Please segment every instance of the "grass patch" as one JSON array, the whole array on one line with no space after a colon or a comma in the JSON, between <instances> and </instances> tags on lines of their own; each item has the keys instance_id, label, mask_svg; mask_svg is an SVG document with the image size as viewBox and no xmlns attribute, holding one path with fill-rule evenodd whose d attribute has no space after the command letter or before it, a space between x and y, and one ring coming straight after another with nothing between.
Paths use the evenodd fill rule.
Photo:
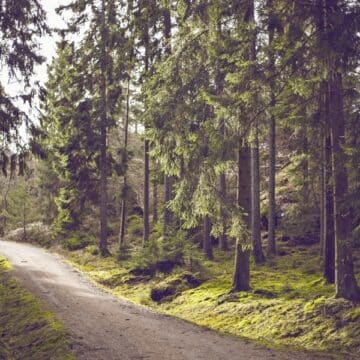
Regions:
<instances>
[{"instance_id":1,"label":"grass patch","mask_svg":"<svg viewBox=\"0 0 360 360\"><path fill-rule=\"evenodd\" d=\"M104 259L93 255L88 251L65 252L65 256L78 268L88 274L91 279L109 289L115 295L125 297L138 304L146 305L157 311L175 316L224 333L255 340L271 347L292 347L315 351L340 352L344 354L356 354L360 347L360 308L345 300L334 298L334 286L323 283L321 272L321 262L317 245L307 247L283 247L285 255L270 259L262 266L252 266L251 279L251 292L229 293L233 268L233 254L226 254L215 251L215 261L201 260L202 268L194 274L202 280L194 286L189 286L184 278L184 274L190 273L187 267L177 267L170 273L157 272L149 276L131 274L131 261L118 261L114 255Z\"/></svg>"},{"instance_id":2,"label":"grass patch","mask_svg":"<svg viewBox=\"0 0 360 360\"><path fill-rule=\"evenodd\" d=\"M4 258L0 257L0 359L13 360L33 359L42 360L70 360L75 358L71 352L66 333L61 324L56 321L52 313L43 311L40 302L30 293L20 286L18 282L11 277L9 273L10 265Z\"/></svg>"}]
</instances>

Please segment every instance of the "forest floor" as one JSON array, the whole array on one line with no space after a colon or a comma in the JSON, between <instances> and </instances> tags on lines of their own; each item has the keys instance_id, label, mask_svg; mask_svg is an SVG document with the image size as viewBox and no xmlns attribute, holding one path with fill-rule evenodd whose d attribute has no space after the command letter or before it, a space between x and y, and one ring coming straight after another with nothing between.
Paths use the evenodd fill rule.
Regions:
<instances>
[{"instance_id":1,"label":"forest floor","mask_svg":"<svg viewBox=\"0 0 360 360\"><path fill-rule=\"evenodd\" d=\"M360 358L360 308L345 299L334 299L334 286L325 284L321 272L321 262L318 246L288 246L284 244L278 250L279 256L268 260L263 266L252 266L251 277L252 291L235 294L230 293L233 264L233 257L231 253L216 252L214 261L201 261L201 268L191 270L178 267L167 273L156 272L150 276L135 272L131 261L119 261L113 256L103 259L92 254L93 246L76 251L63 251L64 256L76 267L88 275L92 280L117 296L124 297L135 303L147 306L156 311L177 317L220 332L224 334L250 339L272 348L294 348L328 352L339 354L339 358ZM355 262L359 281L360 258L358 253Z\"/></svg>"},{"instance_id":2,"label":"forest floor","mask_svg":"<svg viewBox=\"0 0 360 360\"><path fill-rule=\"evenodd\" d=\"M284 350L271 350L263 346L232 337L220 335L203 327L199 327L178 319L154 312L147 308L134 304L103 291L87 280L82 274L63 262L60 257L45 250L28 244L0 241L0 251L13 265L13 272L29 290L41 298L57 315L73 336L74 350L78 359L122 359L157 359L161 360L240 359L326 359L332 357L322 354ZM158 306L159 310L177 315L181 313L184 318L201 323L200 318L203 318L203 326L210 319L219 316L230 326L239 327L239 314L232 312L222 318L221 310L217 316L211 300L216 297L220 307L234 302L224 299L223 304L219 303L219 291L213 291L211 283L206 282L189 294L194 295L199 301L192 299L193 303L185 304L180 295L170 303L177 302L178 313L166 308L166 302ZM115 272L115 261L112 257L102 260L103 270L97 269L97 275L91 274L90 266L95 270L96 257L84 251L71 255L79 263L86 262L87 272L92 278L99 277L100 273L106 274ZM349 307L348 312L350 317L358 316L354 309ZM219 285L223 294L228 283ZM308 311L315 311L317 304L312 305ZM140 296L145 290L141 288L136 296ZM254 309L250 306L247 311L251 313ZM281 314L272 314L276 316L281 320ZM263 320L269 314L263 313ZM128 295L125 291L122 295Z\"/></svg>"},{"instance_id":3,"label":"forest floor","mask_svg":"<svg viewBox=\"0 0 360 360\"><path fill-rule=\"evenodd\" d=\"M68 336L63 328L52 313L44 310L44 306L28 291L23 288L10 274L11 267L8 261L0 256L0 360L17 360L32 359L43 360L47 359L58 360L69 360L74 359L74 355L71 351Z\"/></svg>"}]
</instances>

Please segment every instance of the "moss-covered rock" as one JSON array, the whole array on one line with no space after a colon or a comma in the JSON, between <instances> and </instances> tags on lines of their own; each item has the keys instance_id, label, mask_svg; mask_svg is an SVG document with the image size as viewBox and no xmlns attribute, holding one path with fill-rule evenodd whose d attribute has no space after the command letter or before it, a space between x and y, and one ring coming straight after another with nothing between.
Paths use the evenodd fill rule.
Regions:
<instances>
[{"instance_id":1,"label":"moss-covered rock","mask_svg":"<svg viewBox=\"0 0 360 360\"><path fill-rule=\"evenodd\" d=\"M167 278L162 282L154 286L150 291L150 296L152 300L156 302L167 301L171 301L175 297L181 294L181 292L188 289L197 287L204 281L199 274L193 274L189 272L184 272Z\"/></svg>"}]
</instances>

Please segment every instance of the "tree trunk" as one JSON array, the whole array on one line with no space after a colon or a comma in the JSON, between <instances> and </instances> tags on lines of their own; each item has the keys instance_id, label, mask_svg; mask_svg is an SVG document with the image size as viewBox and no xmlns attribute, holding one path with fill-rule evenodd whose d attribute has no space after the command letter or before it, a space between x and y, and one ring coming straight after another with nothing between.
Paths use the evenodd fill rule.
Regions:
<instances>
[{"instance_id":1,"label":"tree trunk","mask_svg":"<svg viewBox=\"0 0 360 360\"><path fill-rule=\"evenodd\" d=\"M259 129L258 118L256 117L254 125L253 134L254 139L251 145L251 221L251 226L252 248L255 264L263 263L265 259L262 248L260 222L260 176L259 153ZM248 15L245 20L253 27L251 37L249 52L249 60L253 62L253 64L250 68L250 79L256 79L256 68L257 54L256 50L257 34L255 31L255 10L254 1L250 1L249 6ZM255 92L254 99L254 108L256 108L258 104L258 94ZM256 116L254 110L253 115Z\"/></svg>"},{"instance_id":2,"label":"tree trunk","mask_svg":"<svg viewBox=\"0 0 360 360\"><path fill-rule=\"evenodd\" d=\"M130 101L130 79L128 79L127 83L126 106L125 114L124 131L124 148L126 160L126 167L123 180L123 188L124 186L123 196L121 204L121 213L120 226L119 239L119 243L120 253L124 243L126 224L127 201L128 189L127 179L128 145L128 129L129 123Z\"/></svg>"},{"instance_id":3,"label":"tree trunk","mask_svg":"<svg viewBox=\"0 0 360 360\"><path fill-rule=\"evenodd\" d=\"M26 224L26 201L24 198L23 209L23 237L25 242L27 241L27 237ZM26 193L26 188L25 190L25 195Z\"/></svg>"},{"instance_id":4,"label":"tree trunk","mask_svg":"<svg viewBox=\"0 0 360 360\"><path fill-rule=\"evenodd\" d=\"M168 206L168 202L172 199L173 187L173 181L172 177L165 174L164 177L164 234L166 234L168 229L171 225L172 221L172 213ZM171 16L170 10L166 5L163 9L163 33L165 41L165 53L167 56L171 55Z\"/></svg>"},{"instance_id":5,"label":"tree trunk","mask_svg":"<svg viewBox=\"0 0 360 360\"><path fill-rule=\"evenodd\" d=\"M237 201L238 205L244 212L242 219L245 228L249 233L250 229L250 216L249 216L251 208L251 187L250 150L247 144L243 146L240 146L238 153L237 166L238 170L237 185ZM242 237L238 236L236 240L235 253L235 266L233 278L233 291L246 291L250 289L250 276L249 257L250 255L248 234L244 231Z\"/></svg>"},{"instance_id":6,"label":"tree trunk","mask_svg":"<svg viewBox=\"0 0 360 360\"><path fill-rule=\"evenodd\" d=\"M150 173L149 175L150 170L149 161L150 161L149 156L149 142L145 137L144 144L144 174L143 197L144 197L143 204L143 246L148 241L149 237L149 204L150 194L149 189ZM149 29L147 23L144 30L145 55L144 63L145 70L145 74L149 73L150 48ZM145 128L146 131L146 125Z\"/></svg>"},{"instance_id":7,"label":"tree trunk","mask_svg":"<svg viewBox=\"0 0 360 360\"><path fill-rule=\"evenodd\" d=\"M320 88L320 95L318 108L320 121L320 132L321 142L320 165L319 185L320 195L320 207L319 205L320 213L320 255L324 260L325 256L325 237L326 233L325 226L326 223L325 218L325 201L326 197L325 192L325 119L326 119L324 114L325 104L326 89L322 86Z\"/></svg>"},{"instance_id":8,"label":"tree trunk","mask_svg":"<svg viewBox=\"0 0 360 360\"><path fill-rule=\"evenodd\" d=\"M333 201L335 245L335 279L336 297L356 301L360 300L360 290L357 284L354 273L352 256L351 211L346 205L348 192L347 158L344 149L346 144L345 133L345 124L343 98L342 76L341 72L343 68L342 64L344 57L342 53L337 53L335 57L330 57L326 60L328 79L330 132L331 142L332 181L333 183ZM326 32L327 45L330 48L334 39L331 39L329 33L334 31L338 25L338 18L343 15L337 0L325 0L324 23L324 28Z\"/></svg>"},{"instance_id":9,"label":"tree trunk","mask_svg":"<svg viewBox=\"0 0 360 360\"><path fill-rule=\"evenodd\" d=\"M221 209L220 214L223 228L219 238L219 248L224 251L228 250L228 243L227 236L226 231L227 233L226 219L225 221L226 217L224 206L221 206ZM226 192L226 177L225 173L221 173L219 176L219 189L221 200L222 202L226 203L226 197L227 199Z\"/></svg>"},{"instance_id":10,"label":"tree trunk","mask_svg":"<svg viewBox=\"0 0 360 360\"><path fill-rule=\"evenodd\" d=\"M321 134L322 140L322 147L321 151L320 168L319 184L320 198L320 205L319 209L320 223L320 227L319 231L320 237L319 252L320 256L324 259L325 232L325 200L324 173L325 169L324 164L324 158L325 160L323 148L324 146L324 141L323 134Z\"/></svg>"},{"instance_id":11,"label":"tree trunk","mask_svg":"<svg viewBox=\"0 0 360 360\"><path fill-rule=\"evenodd\" d=\"M108 128L107 119L107 48L106 44L107 40L106 25L106 14L105 1L102 0L102 10L101 17L102 15L101 28L101 59L100 63L101 67L100 71L101 77L100 82L101 104L102 110L100 122L100 242L99 246L101 254L104 256L109 254L107 240L108 231L107 220L107 126Z\"/></svg>"},{"instance_id":12,"label":"tree trunk","mask_svg":"<svg viewBox=\"0 0 360 360\"><path fill-rule=\"evenodd\" d=\"M268 192L269 196L268 225L268 255L276 255L276 243L275 234L276 214L275 189L276 183L275 184L276 167L276 129L274 113L275 101L275 86L273 74L275 73L275 62L274 51L270 48L268 56L269 56L270 93L270 107L269 130L269 188ZM269 41L269 45L271 48L274 38L274 29L271 21L269 21L268 33ZM268 7L271 9L272 5L272 0L268 0Z\"/></svg>"},{"instance_id":13,"label":"tree trunk","mask_svg":"<svg viewBox=\"0 0 360 360\"><path fill-rule=\"evenodd\" d=\"M203 247L203 251L206 257L211 260L213 259L213 255L211 239L211 222L209 216L206 215L204 218L204 228Z\"/></svg>"},{"instance_id":14,"label":"tree trunk","mask_svg":"<svg viewBox=\"0 0 360 360\"><path fill-rule=\"evenodd\" d=\"M306 121L306 117L305 108L303 109L301 130L302 144L302 149L304 157L303 161L302 162L302 173L303 177L302 194L303 200L305 205L308 205L309 201L309 168L308 153L309 151L308 146L309 148L308 139L308 133L307 126L304 122Z\"/></svg>"},{"instance_id":15,"label":"tree trunk","mask_svg":"<svg viewBox=\"0 0 360 360\"><path fill-rule=\"evenodd\" d=\"M330 128L329 95L327 86L325 92L325 116L324 120L325 122L324 145L324 174L323 178L324 182L323 188L324 188L324 257L324 266L323 271L326 282L332 284L335 282L335 248L334 225L334 215L333 211L334 207L333 200L332 172L331 155L331 141L329 129Z\"/></svg>"},{"instance_id":16,"label":"tree trunk","mask_svg":"<svg viewBox=\"0 0 360 360\"><path fill-rule=\"evenodd\" d=\"M164 233L166 234L168 229L171 225L172 221L172 213L170 209L168 207L168 202L171 200L172 196L172 178L169 176L165 175L164 178Z\"/></svg>"},{"instance_id":17,"label":"tree trunk","mask_svg":"<svg viewBox=\"0 0 360 360\"><path fill-rule=\"evenodd\" d=\"M157 181L156 179L153 183L153 227L158 221L158 186Z\"/></svg>"},{"instance_id":18,"label":"tree trunk","mask_svg":"<svg viewBox=\"0 0 360 360\"><path fill-rule=\"evenodd\" d=\"M144 145L144 199L143 220L143 245L148 241L149 237L149 141L145 138Z\"/></svg>"},{"instance_id":19,"label":"tree trunk","mask_svg":"<svg viewBox=\"0 0 360 360\"><path fill-rule=\"evenodd\" d=\"M346 155L344 151L345 141L345 124L343 110L343 101L342 78L340 71L333 71L332 78L329 83L330 97L331 140L332 150L332 165L334 188L334 211L335 233L335 277L336 297L344 298L355 301L360 300L360 290L357 284L353 267L351 243L352 243L351 234L351 222L350 209L345 205L348 191L348 178L346 166Z\"/></svg>"},{"instance_id":20,"label":"tree trunk","mask_svg":"<svg viewBox=\"0 0 360 360\"><path fill-rule=\"evenodd\" d=\"M254 144L252 145L251 152L251 230L253 254L254 259L255 263L259 264L264 262L265 258L263 253L261 240L260 221L260 182L259 159L259 153L258 130L258 124L256 123Z\"/></svg>"},{"instance_id":21,"label":"tree trunk","mask_svg":"<svg viewBox=\"0 0 360 360\"><path fill-rule=\"evenodd\" d=\"M220 206L220 213L222 228L219 238L219 249L223 251L228 250L227 225L227 219L226 208L227 198L227 194L226 173L222 172L219 176L219 184ZM217 64L215 83L216 81L216 92L218 96L221 96L224 90L224 85L225 75L221 68L221 61L219 60ZM222 117L219 122L219 131L223 142L226 138L226 125L224 117ZM222 37L222 31L221 16L219 13L216 24L218 41L221 41ZM222 160L225 161L225 155L223 152L222 156Z\"/></svg>"}]
</instances>

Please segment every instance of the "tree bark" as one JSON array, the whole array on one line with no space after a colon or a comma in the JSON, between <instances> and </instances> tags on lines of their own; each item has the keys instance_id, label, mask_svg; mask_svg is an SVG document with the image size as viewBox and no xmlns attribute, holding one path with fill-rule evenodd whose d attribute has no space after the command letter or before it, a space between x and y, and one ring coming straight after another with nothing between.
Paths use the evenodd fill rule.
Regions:
<instances>
[{"instance_id":1,"label":"tree bark","mask_svg":"<svg viewBox=\"0 0 360 360\"><path fill-rule=\"evenodd\" d=\"M325 236L326 232L325 227L326 222L325 219L325 201L326 197L325 192L325 118L324 112L325 106L326 88L322 85L320 88L320 93L318 109L320 122L319 126L320 128L321 147L320 160L319 188L320 194L320 207L319 205L320 213L320 255L324 260L325 256Z\"/></svg>"},{"instance_id":2,"label":"tree bark","mask_svg":"<svg viewBox=\"0 0 360 360\"><path fill-rule=\"evenodd\" d=\"M144 144L144 177L143 194L144 198L143 203L143 247L149 238L149 202L150 196L149 187L150 175L149 142L145 137ZM150 54L149 55L150 48L149 29L147 24L144 31L145 53L145 74L148 74L149 68L149 60Z\"/></svg>"},{"instance_id":3,"label":"tree bark","mask_svg":"<svg viewBox=\"0 0 360 360\"><path fill-rule=\"evenodd\" d=\"M353 265L351 243L351 219L350 210L346 205L346 199L348 191L348 178L346 166L346 155L344 151L345 141L345 124L343 110L343 101L342 76L340 72L334 71L332 74L332 78L329 83L330 97L331 140L332 150L332 166L334 186L334 211L335 233L335 277L336 297L344 298L355 301L360 300L360 291L355 278Z\"/></svg>"},{"instance_id":4,"label":"tree bark","mask_svg":"<svg viewBox=\"0 0 360 360\"><path fill-rule=\"evenodd\" d=\"M219 248L224 251L228 250L228 241L226 231L227 233L226 219L225 221L226 216L224 206L221 206L221 209L220 214L223 228L219 238ZM226 189L226 177L225 173L221 173L219 176L219 189L221 200L222 202L226 203L227 194Z\"/></svg>"},{"instance_id":5,"label":"tree bark","mask_svg":"<svg viewBox=\"0 0 360 360\"><path fill-rule=\"evenodd\" d=\"M244 224L245 230L250 231L250 216L249 216L251 208L251 187L250 150L247 144L243 145L240 145L238 152L237 166L238 170L237 185L237 202L239 207L244 211L244 215L241 217ZM250 248L249 244L245 238L248 234L243 234L241 239L239 235L236 240L235 253L235 266L232 286L234 291L246 291L250 289L250 265L249 267Z\"/></svg>"},{"instance_id":6,"label":"tree bark","mask_svg":"<svg viewBox=\"0 0 360 360\"><path fill-rule=\"evenodd\" d=\"M256 118L253 129L253 140L251 146L251 226L252 248L254 260L256 264L263 263L265 259L262 248L260 222L260 176L259 153L259 127L258 118ZM255 10L254 1L250 1L248 10L246 20L251 26L251 32L252 30L249 53L249 60L253 63L250 68L250 79L256 79L256 68L257 54L256 50L257 34L255 31ZM258 95L257 92L254 96L255 99L254 104L255 109L258 104Z\"/></svg>"},{"instance_id":7,"label":"tree bark","mask_svg":"<svg viewBox=\"0 0 360 360\"><path fill-rule=\"evenodd\" d=\"M26 216L26 195L25 196L25 197L23 205L23 239L26 243L27 239L27 232L26 227L27 223ZM24 185L25 193L26 194L26 189L26 185Z\"/></svg>"},{"instance_id":8,"label":"tree bark","mask_svg":"<svg viewBox=\"0 0 360 360\"><path fill-rule=\"evenodd\" d=\"M269 59L270 87L270 107L269 130L269 185L268 192L269 198L268 221L268 255L276 255L276 242L275 235L276 215L275 188L276 184L275 180L276 172L276 129L274 113L273 113L275 105L275 84L273 75L275 72L275 61L274 52L271 48L274 37L274 29L271 18L269 19L268 34L270 50L268 55ZM268 4L270 11L272 6L272 0L268 0Z\"/></svg>"},{"instance_id":9,"label":"tree bark","mask_svg":"<svg viewBox=\"0 0 360 360\"><path fill-rule=\"evenodd\" d=\"M324 187L324 264L323 271L326 282L332 284L335 282L335 248L334 225L334 211L332 177L331 151L330 124L329 97L328 86L326 86L325 93L325 115L324 122L325 120L324 147L324 174L323 178L324 182L323 189Z\"/></svg>"},{"instance_id":10,"label":"tree bark","mask_svg":"<svg viewBox=\"0 0 360 360\"><path fill-rule=\"evenodd\" d=\"M107 129L108 125L107 116L107 61L108 63L107 53L106 13L105 0L102 0L101 5L102 6L101 13L101 59L100 63L101 67L100 71L101 81L100 87L101 99L101 106L102 110L100 122L100 242L99 246L101 254L105 256L109 253L107 241L108 230L107 219Z\"/></svg>"},{"instance_id":11,"label":"tree bark","mask_svg":"<svg viewBox=\"0 0 360 360\"><path fill-rule=\"evenodd\" d=\"M149 237L149 182L149 142L146 138L144 141L144 199L143 220L143 245L148 241Z\"/></svg>"},{"instance_id":12,"label":"tree bark","mask_svg":"<svg viewBox=\"0 0 360 360\"><path fill-rule=\"evenodd\" d=\"M302 122L301 129L302 145L302 149L304 157L302 164L302 171L303 179L302 190L302 194L303 200L306 205L309 203L309 165L308 156L309 152L308 135L307 124L305 123L306 115L305 107L302 112Z\"/></svg>"},{"instance_id":13,"label":"tree bark","mask_svg":"<svg viewBox=\"0 0 360 360\"><path fill-rule=\"evenodd\" d=\"M164 215L163 213L164 219L164 234L166 234L168 229L171 225L172 221L172 213L168 206L168 202L172 199L173 187L173 178L165 173L164 178ZM167 5L163 9L163 33L165 41L165 53L167 56L171 56L171 15L170 10Z\"/></svg>"},{"instance_id":14,"label":"tree bark","mask_svg":"<svg viewBox=\"0 0 360 360\"><path fill-rule=\"evenodd\" d=\"M203 247L203 251L206 257L211 260L213 259L213 255L211 239L211 223L210 219L208 215L207 214L204 218L204 228Z\"/></svg>"},{"instance_id":15,"label":"tree bark","mask_svg":"<svg viewBox=\"0 0 360 360\"><path fill-rule=\"evenodd\" d=\"M265 257L263 253L261 240L260 221L260 182L259 159L259 152L258 129L258 125L256 122L255 129L255 136L254 143L251 149L251 231L252 241L253 255L255 263L259 264L265 262Z\"/></svg>"},{"instance_id":16,"label":"tree bark","mask_svg":"<svg viewBox=\"0 0 360 360\"><path fill-rule=\"evenodd\" d=\"M166 234L168 229L171 225L172 221L172 213L171 211L168 207L168 203L172 198L172 177L170 176L165 175L164 178L164 229L164 234Z\"/></svg>"},{"instance_id":17,"label":"tree bark","mask_svg":"<svg viewBox=\"0 0 360 360\"><path fill-rule=\"evenodd\" d=\"M158 221L158 186L157 181L156 179L153 183L153 219L153 227Z\"/></svg>"},{"instance_id":18,"label":"tree bark","mask_svg":"<svg viewBox=\"0 0 360 360\"><path fill-rule=\"evenodd\" d=\"M219 238L219 249L223 251L228 250L227 225L227 219L225 205L227 201L227 194L226 173L222 172L219 176L219 184L220 206L220 213L222 228ZM216 84L216 92L219 97L223 93L224 87L225 74L221 69L221 64L220 60L218 60L215 80ZM219 131L223 142L226 138L226 125L224 117L222 117L219 122ZM221 15L219 13L219 17L216 24L218 41L222 40L222 34ZM222 158L225 162L225 155L223 152Z\"/></svg>"},{"instance_id":19,"label":"tree bark","mask_svg":"<svg viewBox=\"0 0 360 360\"><path fill-rule=\"evenodd\" d=\"M344 53L335 53L333 57L329 57L326 62L327 68L329 99L329 110L331 145L332 178L333 184L333 199L335 246L335 293L336 297L356 301L360 300L360 290L357 284L354 272L352 256L351 211L347 205L348 186L347 161L347 157L344 150L346 144L345 133L345 124L343 98L342 73L343 69L342 64L344 57ZM331 39L329 33L334 31L338 25L338 18L343 15L337 0L324 0L325 9L324 16L324 26L326 33L327 44L330 50L331 44Z\"/></svg>"},{"instance_id":20,"label":"tree bark","mask_svg":"<svg viewBox=\"0 0 360 360\"><path fill-rule=\"evenodd\" d=\"M129 123L130 101L130 77L127 82L126 106L125 114L124 131L124 148L126 160L126 168L124 173L123 184L124 189L123 194L121 205L121 214L120 225L119 240L119 244L120 252L124 244L126 225L127 200L128 184L127 179L128 145L128 129Z\"/></svg>"}]
</instances>

